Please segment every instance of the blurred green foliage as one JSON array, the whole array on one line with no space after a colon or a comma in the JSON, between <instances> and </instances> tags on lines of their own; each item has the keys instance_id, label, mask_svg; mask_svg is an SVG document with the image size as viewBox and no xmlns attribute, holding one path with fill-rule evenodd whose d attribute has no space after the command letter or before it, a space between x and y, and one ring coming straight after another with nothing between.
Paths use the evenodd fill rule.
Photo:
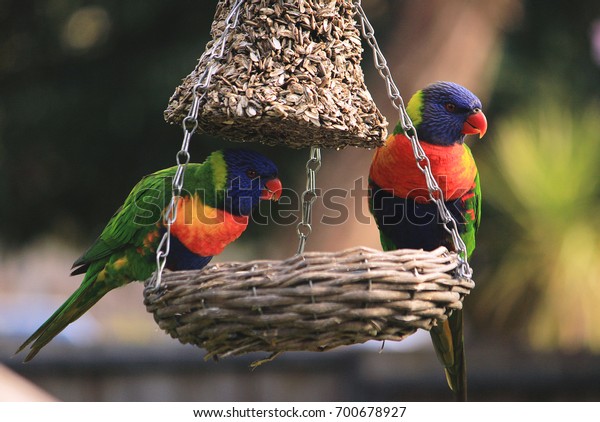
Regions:
<instances>
[{"instance_id":1,"label":"blurred green foliage","mask_svg":"<svg viewBox=\"0 0 600 422\"><path fill-rule=\"evenodd\" d=\"M479 168L482 175L484 214L476 260L478 286L471 301L472 321L480 333L510 336L538 349L549 350L600 350L600 333L595 329L600 323L600 311L597 305L600 296L600 165L600 70L593 60L591 40L593 22L600 18L600 3L527 0L522 23L507 36L504 56L491 104L490 133L477 150Z\"/></svg>"},{"instance_id":2,"label":"blurred green foliage","mask_svg":"<svg viewBox=\"0 0 600 422\"><path fill-rule=\"evenodd\" d=\"M474 305L489 323L506 331L518 330L528 338L531 345L540 349L591 350L600 352L600 333L597 329L600 321L600 197L600 104L572 105L561 94L548 97L539 97L513 115L498 122L492 158L481 163L481 171L486 174L486 195L489 205L499 213L494 222L498 236L502 229L504 237L490 249L499 259L489 279L485 281Z\"/></svg>"},{"instance_id":3,"label":"blurred green foliage","mask_svg":"<svg viewBox=\"0 0 600 422\"><path fill-rule=\"evenodd\" d=\"M600 2L593 0L574 1L562 0L523 0L524 12L522 17L515 17L514 25L505 38L503 58L494 87L491 105L493 115L504 115L513 113L519 104L530 101L534 97L542 95L552 87L557 87L576 103L578 99L588 99L600 96L600 70L597 63L593 62L591 40L593 23L600 21Z\"/></svg>"}]
</instances>

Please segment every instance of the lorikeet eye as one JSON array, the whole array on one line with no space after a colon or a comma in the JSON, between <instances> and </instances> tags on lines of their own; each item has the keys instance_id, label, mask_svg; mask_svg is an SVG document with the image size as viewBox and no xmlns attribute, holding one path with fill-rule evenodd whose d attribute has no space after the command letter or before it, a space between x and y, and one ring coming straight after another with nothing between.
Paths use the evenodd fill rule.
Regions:
<instances>
[{"instance_id":1,"label":"lorikeet eye","mask_svg":"<svg viewBox=\"0 0 600 422\"><path fill-rule=\"evenodd\" d=\"M449 102L445 104L445 108L447 111L452 113L456 111L456 105L453 103Z\"/></svg>"},{"instance_id":2,"label":"lorikeet eye","mask_svg":"<svg viewBox=\"0 0 600 422\"><path fill-rule=\"evenodd\" d=\"M251 179L257 178L258 174L255 170L251 169L250 169L246 171L246 175Z\"/></svg>"}]
</instances>

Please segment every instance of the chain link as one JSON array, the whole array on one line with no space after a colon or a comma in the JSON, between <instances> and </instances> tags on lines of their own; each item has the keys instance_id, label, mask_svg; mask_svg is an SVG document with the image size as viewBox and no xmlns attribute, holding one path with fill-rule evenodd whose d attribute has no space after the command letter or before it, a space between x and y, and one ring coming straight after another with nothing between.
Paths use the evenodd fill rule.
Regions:
<instances>
[{"instance_id":1,"label":"chain link","mask_svg":"<svg viewBox=\"0 0 600 422\"><path fill-rule=\"evenodd\" d=\"M312 208L314 201L318 198L318 193L316 187L316 174L320 169L322 162L321 155L321 151L319 147L311 147L310 152L310 157L306 164L306 170L307 180L306 189L303 193L301 198L302 206L302 220L297 226L297 232L299 239L299 244L297 254L302 254L304 252L307 240L312 231Z\"/></svg>"},{"instance_id":2,"label":"chain link","mask_svg":"<svg viewBox=\"0 0 600 422\"><path fill-rule=\"evenodd\" d=\"M361 31L364 38L373 51L375 67L385 82L388 96L393 106L399 113L401 123L404 130L411 143L412 148L418 167L425 177L430 200L436 204L444 228L451 236L459 260L458 273L459 277L466 278L472 278L472 270L468 262L466 245L459 234L457 223L446 207L443 197L443 193L431 171L430 161L418 140L416 130L409 116L399 91L392 77L390 69L375 37L374 29L369 21L363 8L361 0L353 0L353 5L360 19Z\"/></svg>"},{"instance_id":3,"label":"chain link","mask_svg":"<svg viewBox=\"0 0 600 422\"><path fill-rule=\"evenodd\" d=\"M200 61L204 61L208 55L207 67L198 78L197 82L192 89L193 100L187 115L182 121L183 137L182 146L176 157L177 168L172 181L172 194L170 202L163 216L163 223L166 229L157 247L156 258L157 269L154 278L153 288L158 289L161 283L162 275L170 250L171 228L177 217L177 205L183 189L185 171L190 159L190 155L188 151L190 139L199 126L198 115L200 106L205 97L213 75L218 67L218 62L225 56L227 39L230 31L237 26L241 7L246 0L236 0L225 21L225 27L220 37L215 41L211 47L202 54Z\"/></svg>"}]
</instances>

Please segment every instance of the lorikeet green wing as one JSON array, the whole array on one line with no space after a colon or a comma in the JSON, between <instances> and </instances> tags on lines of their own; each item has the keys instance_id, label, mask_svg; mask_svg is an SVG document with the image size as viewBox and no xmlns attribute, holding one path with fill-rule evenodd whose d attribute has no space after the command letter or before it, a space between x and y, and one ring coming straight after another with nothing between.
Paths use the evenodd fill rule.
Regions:
<instances>
[{"instance_id":1,"label":"lorikeet green wing","mask_svg":"<svg viewBox=\"0 0 600 422\"><path fill-rule=\"evenodd\" d=\"M90 264L108 257L130 246L141 245L148 234L157 231L158 226L151 224L158 222L161 218L161 212L164 207L166 198L170 198L172 192L171 187L171 180L175 173L175 168L168 168L145 177L132 189L125 202L112 217L98 238L86 252L74 262L71 275L85 273Z\"/></svg>"},{"instance_id":2,"label":"lorikeet green wing","mask_svg":"<svg viewBox=\"0 0 600 422\"><path fill-rule=\"evenodd\" d=\"M481 212L481 192L478 172L471 151L464 143L465 135L476 134L483 135L487 129L487 123L479 99L463 87L449 82L438 82L416 93L408 104L407 109L417 131L420 143L429 159L432 172L444 195L446 207L457 222L460 235L466 245L469 257L475 247L475 235L479 224ZM454 250L452 239L441 223L436 204L430 201L425 177L417 166L410 142L399 124L395 131L376 152L370 170L370 207L379 229L382 248L388 250L407 248L431 250L441 246ZM445 370L448 385L459 399L466 399L467 389L462 310L455 310L447 320L441 322L430 331L434 348Z\"/></svg>"},{"instance_id":3,"label":"lorikeet green wing","mask_svg":"<svg viewBox=\"0 0 600 422\"><path fill-rule=\"evenodd\" d=\"M262 199L277 200L281 193L282 187L277 175L277 168L270 160L255 152L244 150L225 150L212 153L203 164L187 164L182 195L177 202L177 218L171 227L171 246L166 265L169 270L200 269L229 244L240 236L247 226L250 214ZM109 291L133 281L142 281L150 277L156 268L156 248L165 231L163 224L163 215L172 197L171 182L177 168L173 167L145 176L131 191L122 207L115 213L96 241L74 264L72 274L85 274L80 286L56 311L51 317L20 346L16 353L31 345L25 361L29 361L49 342L65 328L86 312Z\"/></svg>"}]
</instances>

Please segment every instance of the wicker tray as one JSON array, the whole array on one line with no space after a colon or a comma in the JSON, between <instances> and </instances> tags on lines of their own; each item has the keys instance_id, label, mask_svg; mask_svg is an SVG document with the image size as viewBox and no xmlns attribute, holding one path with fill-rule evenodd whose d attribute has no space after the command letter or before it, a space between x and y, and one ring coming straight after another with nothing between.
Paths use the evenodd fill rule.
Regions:
<instances>
[{"instance_id":1,"label":"wicker tray","mask_svg":"<svg viewBox=\"0 0 600 422\"><path fill-rule=\"evenodd\" d=\"M430 252L415 250L384 252L362 247L333 253L311 252L282 261L262 261L222 263L209 266L200 271L164 272L160 289L155 290L150 280L146 282L144 293L146 307L161 328L180 342L194 344L207 350L206 358L230 356L259 351L277 353L287 351L325 351L339 346L360 343L370 340L401 340L420 328L428 330L439 320L445 319L452 310L462 308L462 300L474 286L473 280L454 278L453 274L457 264L457 255L442 247Z\"/></svg>"}]
</instances>

